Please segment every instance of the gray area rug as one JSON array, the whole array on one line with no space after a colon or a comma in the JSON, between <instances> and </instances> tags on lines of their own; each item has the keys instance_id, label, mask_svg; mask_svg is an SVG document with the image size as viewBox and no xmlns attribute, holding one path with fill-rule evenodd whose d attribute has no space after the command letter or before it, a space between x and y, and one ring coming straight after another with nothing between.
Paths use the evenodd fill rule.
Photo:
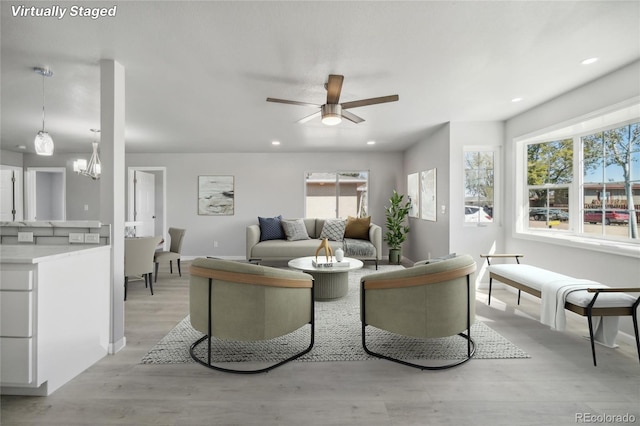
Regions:
<instances>
[{"instance_id":1,"label":"gray area rug","mask_svg":"<svg viewBox=\"0 0 640 426\"><path fill-rule=\"evenodd\" d=\"M368 265L363 269L350 272L349 291L346 297L333 301L317 301L315 305L315 340L313 350L295 361L354 361L378 359L367 354L362 348L359 303L359 283L362 276L376 272L373 266ZM371 350L382 352L401 359L461 359L466 353L467 341L459 336L427 340L403 337L367 326L367 343ZM277 361L302 350L309 345L310 326L306 326L285 336L267 341L247 342L212 340L212 359L218 362L264 362ZM189 353L190 345L204 335L192 328L187 316L142 358L141 364L173 364L194 362ZM471 327L471 337L476 341L476 359L498 359L529 358L528 354L489 327L480 320ZM379 272L402 268L394 265L380 265ZM206 359L206 342L198 347L202 359Z\"/></svg>"}]
</instances>

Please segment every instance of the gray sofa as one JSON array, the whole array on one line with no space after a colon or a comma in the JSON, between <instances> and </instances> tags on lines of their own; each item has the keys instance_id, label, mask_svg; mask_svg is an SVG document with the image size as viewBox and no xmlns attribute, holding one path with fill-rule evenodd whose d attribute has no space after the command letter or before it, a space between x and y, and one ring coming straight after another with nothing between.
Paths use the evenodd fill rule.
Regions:
<instances>
[{"instance_id":1,"label":"gray sofa","mask_svg":"<svg viewBox=\"0 0 640 426\"><path fill-rule=\"evenodd\" d=\"M261 227L257 224L249 225L246 230L246 259L251 262L274 261L286 261L295 258L314 255L321 241L320 236L326 219L314 218L305 218L303 220L310 239L304 240L290 241L283 239L260 241ZM378 262L382 257L382 230L380 226L371 223L369 227L369 240L346 238L342 241L328 241L333 250L340 248L344 249L345 256L359 259L363 261L374 261L377 269Z\"/></svg>"}]
</instances>

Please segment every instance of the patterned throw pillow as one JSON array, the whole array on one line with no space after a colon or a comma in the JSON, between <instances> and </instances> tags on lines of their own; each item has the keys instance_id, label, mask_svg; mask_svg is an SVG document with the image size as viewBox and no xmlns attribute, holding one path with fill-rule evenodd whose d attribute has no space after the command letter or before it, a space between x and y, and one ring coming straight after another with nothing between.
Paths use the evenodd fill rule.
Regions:
<instances>
[{"instance_id":1,"label":"patterned throw pillow","mask_svg":"<svg viewBox=\"0 0 640 426\"><path fill-rule=\"evenodd\" d=\"M342 219L326 219L324 223L323 228L321 232L320 239L326 238L333 241L343 241L344 235L345 233L346 221Z\"/></svg>"},{"instance_id":2,"label":"patterned throw pillow","mask_svg":"<svg viewBox=\"0 0 640 426\"><path fill-rule=\"evenodd\" d=\"M348 216L346 227L344 235L345 238L362 239L369 239L370 216L362 218L357 218Z\"/></svg>"},{"instance_id":3,"label":"patterned throw pillow","mask_svg":"<svg viewBox=\"0 0 640 426\"><path fill-rule=\"evenodd\" d=\"M307 232L303 219L283 219L281 222L285 234L288 241L305 240L310 239Z\"/></svg>"},{"instance_id":4,"label":"patterned throw pillow","mask_svg":"<svg viewBox=\"0 0 640 426\"><path fill-rule=\"evenodd\" d=\"M282 216L280 215L276 217L268 218L258 217L260 228L260 241L272 240L281 239L285 239L285 235L281 224Z\"/></svg>"}]
</instances>

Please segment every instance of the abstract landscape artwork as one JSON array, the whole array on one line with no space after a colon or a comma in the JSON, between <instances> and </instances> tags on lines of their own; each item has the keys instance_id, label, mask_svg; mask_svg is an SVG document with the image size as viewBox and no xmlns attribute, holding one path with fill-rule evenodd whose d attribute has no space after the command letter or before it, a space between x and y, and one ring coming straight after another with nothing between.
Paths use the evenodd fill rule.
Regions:
<instances>
[{"instance_id":1,"label":"abstract landscape artwork","mask_svg":"<svg viewBox=\"0 0 640 426\"><path fill-rule=\"evenodd\" d=\"M198 215L234 215L234 176L198 176Z\"/></svg>"}]
</instances>

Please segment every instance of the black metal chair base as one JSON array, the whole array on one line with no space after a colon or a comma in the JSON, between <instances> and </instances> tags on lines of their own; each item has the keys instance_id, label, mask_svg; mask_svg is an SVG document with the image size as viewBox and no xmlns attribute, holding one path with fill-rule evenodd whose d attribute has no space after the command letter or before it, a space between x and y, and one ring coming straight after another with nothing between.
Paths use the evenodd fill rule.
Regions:
<instances>
[{"instance_id":1,"label":"black metal chair base","mask_svg":"<svg viewBox=\"0 0 640 426\"><path fill-rule=\"evenodd\" d=\"M365 325L363 325L362 334L362 341L363 347L366 353L373 356L384 359L404 365L420 369L421 370L443 370L458 366L470 360L475 355L476 347L475 341L467 334L463 333L457 334L468 341L467 350L467 356L464 358L448 364L434 366L414 363L372 351L367 347L366 342Z\"/></svg>"},{"instance_id":2,"label":"black metal chair base","mask_svg":"<svg viewBox=\"0 0 640 426\"><path fill-rule=\"evenodd\" d=\"M295 354L288 358L266 367L252 370L243 370L226 368L215 365L212 364L211 355L211 344L209 336L204 336L193 343L190 347L190 354L193 359L200 364L208 368L224 372L240 374L255 374L264 373L276 368L296 359L309 352L310 352L314 344L314 327L312 322L311 325L311 334L310 345L303 351ZM208 360L203 360L198 357L195 352L196 347L207 340L208 344L208 353L207 351Z\"/></svg>"}]
</instances>

